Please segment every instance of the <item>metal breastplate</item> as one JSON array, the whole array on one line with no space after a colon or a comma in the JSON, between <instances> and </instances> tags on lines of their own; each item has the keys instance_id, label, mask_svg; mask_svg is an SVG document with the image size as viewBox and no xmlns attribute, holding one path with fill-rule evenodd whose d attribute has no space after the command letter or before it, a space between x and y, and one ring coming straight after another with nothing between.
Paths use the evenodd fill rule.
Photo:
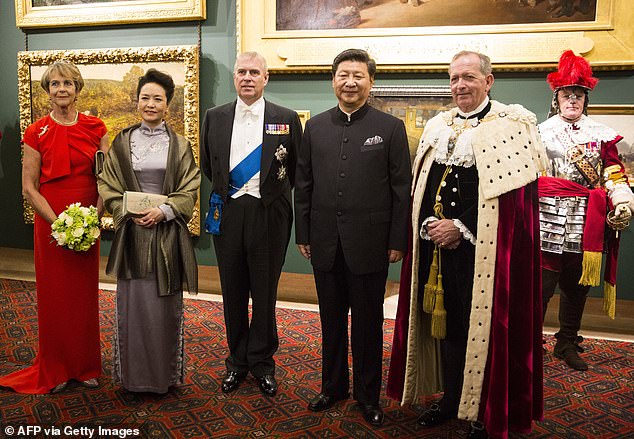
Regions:
<instances>
[{"instance_id":1,"label":"metal breastplate","mask_svg":"<svg viewBox=\"0 0 634 439\"><path fill-rule=\"evenodd\" d=\"M587 202L587 198L583 197L539 197L541 250L544 251L561 254L565 251L575 253L583 253L582 245L583 229L585 221Z\"/></svg>"},{"instance_id":2,"label":"metal breastplate","mask_svg":"<svg viewBox=\"0 0 634 439\"><path fill-rule=\"evenodd\" d=\"M580 184L586 187L594 188L582 174L575 163L581 160L586 160L589 165L592 166L598 175L602 175L601 142L593 141L582 144L575 143L568 136L562 135L557 137L560 141L560 145L548 145L547 150L547 154L551 164L551 171L549 174L554 177L560 178ZM576 154L574 153L581 150L582 154Z\"/></svg>"}]
</instances>

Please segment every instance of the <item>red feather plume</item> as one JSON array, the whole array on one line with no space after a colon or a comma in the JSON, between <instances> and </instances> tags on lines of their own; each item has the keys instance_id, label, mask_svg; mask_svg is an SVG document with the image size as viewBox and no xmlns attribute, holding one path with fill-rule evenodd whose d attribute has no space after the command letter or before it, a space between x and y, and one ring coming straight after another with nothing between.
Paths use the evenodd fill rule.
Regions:
<instances>
[{"instance_id":1,"label":"red feather plume","mask_svg":"<svg viewBox=\"0 0 634 439\"><path fill-rule=\"evenodd\" d=\"M547 81L553 91L566 87L577 86L592 90L599 80L592 76L592 69L587 60L580 56L576 56L572 50L567 50L561 55L558 66L558 70L547 75Z\"/></svg>"}]
</instances>

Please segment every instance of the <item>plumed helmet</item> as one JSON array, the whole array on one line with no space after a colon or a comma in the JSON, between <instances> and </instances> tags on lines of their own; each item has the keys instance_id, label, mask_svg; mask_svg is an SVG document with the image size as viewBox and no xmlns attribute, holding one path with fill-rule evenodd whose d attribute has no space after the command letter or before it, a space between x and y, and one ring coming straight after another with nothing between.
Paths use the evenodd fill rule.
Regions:
<instances>
[{"instance_id":1,"label":"plumed helmet","mask_svg":"<svg viewBox=\"0 0 634 439\"><path fill-rule=\"evenodd\" d=\"M561 88L576 86L584 88L588 90L592 90L599 80L592 76L592 69L588 61L581 56L576 56L572 50L567 50L561 56L558 65L558 70L547 75L547 81L554 92Z\"/></svg>"}]
</instances>

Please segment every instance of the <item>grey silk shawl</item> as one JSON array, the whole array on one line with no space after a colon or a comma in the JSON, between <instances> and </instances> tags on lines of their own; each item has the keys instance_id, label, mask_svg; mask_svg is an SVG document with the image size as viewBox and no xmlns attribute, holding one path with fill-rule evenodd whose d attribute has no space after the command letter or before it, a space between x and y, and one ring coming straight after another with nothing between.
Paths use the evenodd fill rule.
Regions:
<instances>
[{"instance_id":1,"label":"grey silk shawl","mask_svg":"<svg viewBox=\"0 0 634 439\"><path fill-rule=\"evenodd\" d=\"M106 210L114 216L115 234L108 261L106 272L119 278L130 279L145 278L155 267L158 286L160 296L170 295L182 290L186 283L189 293L198 293L197 266L193 246L186 223L191 219L200 183L200 171L196 164L188 141L167 127L170 140L166 170L162 193L168 196L167 204L171 206L176 216L175 220L162 222L151 228L136 226L130 218L122 215L124 191L140 191L140 186L132 168L130 156L130 133L141 125L136 124L122 130L115 139L107 155L103 170L98 179L99 193L103 199ZM153 245L153 239L157 239L157 246Z\"/></svg>"}]
</instances>

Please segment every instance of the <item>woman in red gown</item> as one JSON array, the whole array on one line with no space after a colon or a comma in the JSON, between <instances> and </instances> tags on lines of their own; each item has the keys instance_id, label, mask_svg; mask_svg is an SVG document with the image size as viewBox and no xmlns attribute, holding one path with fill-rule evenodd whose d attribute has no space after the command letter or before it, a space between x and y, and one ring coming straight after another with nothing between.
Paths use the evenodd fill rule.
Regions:
<instances>
[{"instance_id":1,"label":"woman in red gown","mask_svg":"<svg viewBox=\"0 0 634 439\"><path fill-rule=\"evenodd\" d=\"M76 251L57 246L51 236L51 224L68 205L79 201L83 206L96 205L99 210L96 180L93 167L97 149L107 150L108 144L105 124L98 118L81 114L76 110L76 99L85 84L77 67L67 61L56 61L42 75L41 85L50 96L53 111L28 127L23 138L24 149L22 178L23 194L35 211L34 238L34 252L38 308L39 350L33 365L0 378L0 386L9 387L20 393L39 394L62 390L70 379L74 379L90 387L98 386L97 378L101 375L98 293L99 242L87 251Z\"/></svg>"}]
</instances>

